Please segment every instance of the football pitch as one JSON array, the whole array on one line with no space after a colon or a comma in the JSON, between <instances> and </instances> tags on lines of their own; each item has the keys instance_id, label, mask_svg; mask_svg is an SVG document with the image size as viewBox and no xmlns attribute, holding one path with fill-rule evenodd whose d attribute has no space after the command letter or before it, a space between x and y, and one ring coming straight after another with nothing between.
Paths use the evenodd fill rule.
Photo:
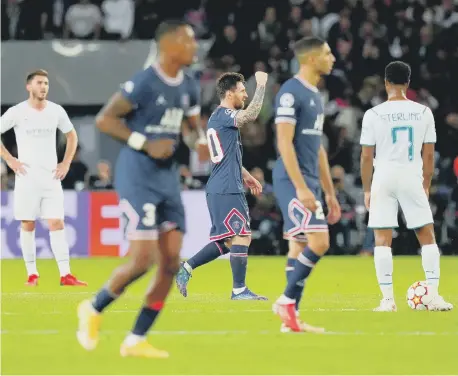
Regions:
<instances>
[{"instance_id":1,"label":"football pitch","mask_svg":"<svg viewBox=\"0 0 458 376\"><path fill-rule=\"evenodd\" d=\"M1 314L1 374L42 375L176 375L239 374L250 375L349 374L369 375L374 374L458 374L458 257L442 257L440 293L455 306L455 310L448 312L413 311L406 305L405 294L410 284L424 278L420 257L394 257L394 281L398 313L377 313L370 310L379 303L379 293L372 259L355 257L325 257L311 277L302 304L302 318L312 324L326 327L328 334L320 335L299 333L283 334L279 332L280 320L270 312L273 301L282 291L285 282L283 257L250 257L248 269L248 286L254 291L268 296L270 301L230 301L231 275L229 261L221 260L196 270L190 283L189 298L183 298L175 289L149 338L151 343L170 352L171 358L164 360L121 358L118 349L125 334L132 326L149 279L139 281L104 313L101 340L96 351L88 352L79 347L75 335L77 325L76 306L82 299L90 297L106 280L122 259L81 259L72 261L73 272L81 279L89 282L89 288L59 287L57 267L53 260L38 260L41 284L34 288L25 286L25 270L22 260L3 260L1 265L2 298Z\"/></svg>"}]
</instances>

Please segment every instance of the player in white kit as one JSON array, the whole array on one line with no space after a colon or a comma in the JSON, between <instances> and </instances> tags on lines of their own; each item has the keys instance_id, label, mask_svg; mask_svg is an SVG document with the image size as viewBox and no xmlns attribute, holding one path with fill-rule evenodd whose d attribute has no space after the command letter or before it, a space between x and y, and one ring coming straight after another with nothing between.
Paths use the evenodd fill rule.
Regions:
<instances>
[{"instance_id":1,"label":"player in white kit","mask_svg":"<svg viewBox=\"0 0 458 376\"><path fill-rule=\"evenodd\" d=\"M375 237L374 259L377 278L383 295L380 305L374 311L396 311L392 284L393 263L391 247L392 241L392 229L398 227L398 203L402 210L409 229L414 229L421 246L422 262L429 288L434 297L428 309L439 311L451 310L453 305L446 302L438 293L440 273L440 254L435 239L432 214L428 200L429 190L434 169L434 145L436 141L435 124L433 114L429 108L407 99L406 94L410 81L411 70L409 65L398 60L387 65L385 72L385 84L388 97L387 101L367 111L363 119L361 138L362 151L361 158L361 174L364 192L365 205L369 211L369 227L374 229ZM377 162L373 176L374 150Z\"/></svg>"},{"instance_id":2,"label":"player in white kit","mask_svg":"<svg viewBox=\"0 0 458 376\"><path fill-rule=\"evenodd\" d=\"M33 286L37 285L39 276L36 265L35 222L38 217L47 220L50 232L50 245L57 262L60 273L60 284L70 286L81 285L86 286L87 284L75 278L70 271L69 249L64 230L64 198L61 181L67 174L76 150L78 141L76 132L66 112L61 106L46 99L49 88L48 73L42 69L27 75L26 86L30 98L8 109L1 118L1 134L13 128L15 133L18 152L18 158L14 158L1 143L1 156L15 173L14 204L14 210L15 220L21 220L20 243L28 275L27 285ZM58 165L56 147L56 132L57 128L65 134L67 141L65 155L63 161Z\"/></svg>"}]
</instances>

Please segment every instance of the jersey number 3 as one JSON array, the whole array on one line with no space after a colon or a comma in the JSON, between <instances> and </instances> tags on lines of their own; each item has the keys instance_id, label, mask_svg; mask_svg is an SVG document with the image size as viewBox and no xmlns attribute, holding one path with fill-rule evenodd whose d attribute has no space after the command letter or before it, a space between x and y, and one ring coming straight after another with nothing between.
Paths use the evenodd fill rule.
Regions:
<instances>
[{"instance_id":1,"label":"jersey number 3","mask_svg":"<svg viewBox=\"0 0 458 376\"><path fill-rule=\"evenodd\" d=\"M211 128L207 130L207 139L210 155L211 161L216 164L221 162L224 156L224 154L218 135L216 130L212 128Z\"/></svg>"},{"instance_id":2,"label":"jersey number 3","mask_svg":"<svg viewBox=\"0 0 458 376\"><path fill-rule=\"evenodd\" d=\"M392 128L392 133L391 131L393 145L394 144L396 144L398 140L398 132L403 132L407 131L408 133L408 157L409 161L413 161L413 152L414 148L413 143L413 130L412 126L398 126Z\"/></svg>"}]
</instances>

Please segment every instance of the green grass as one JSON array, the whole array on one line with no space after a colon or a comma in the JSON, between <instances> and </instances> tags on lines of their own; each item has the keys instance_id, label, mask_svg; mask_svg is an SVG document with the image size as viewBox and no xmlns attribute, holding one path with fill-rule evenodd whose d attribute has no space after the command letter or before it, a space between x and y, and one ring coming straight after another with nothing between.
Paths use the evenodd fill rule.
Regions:
<instances>
[{"instance_id":1,"label":"green grass","mask_svg":"<svg viewBox=\"0 0 458 376\"><path fill-rule=\"evenodd\" d=\"M119 355L119 345L132 325L147 285L147 279L138 282L105 312L102 337L97 349L88 354L76 342L76 307L79 301L90 296L105 282L120 259L72 260L74 273L91 284L89 288L63 288L58 285L57 268L53 260L40 260L38 264L41 277L40 286L33 288L24 287L25 275L22 260L1 261L2 299L2 322L1 374L81 375L210 374L274 374L278 375L307 374L455 374L458 369L458 312L417 312L409 309L404 298L408 285L424 277L419 257L395 257L395 290L399 311L395 313L375 313L370 310L378 304L379 296L372 259L356 257L325 258L310 279L303 302L303 318L310 323L323 326L332 333L325 335L297 334L279 334L280 321L270 311L272 302L284 288L284 258L267 258L253 257L249 259L248 283L251 289L270 297L268 302L233 302L229 299L231 283L230 267L228 261L218 261L196 271L190 285L190 296L185 300L175 290L149 339L153 344L170 352L172 356L167 360L123 359ZM441 291L445 298L458 306L458 258L442 257Z\"/></svg>"}]
</instances>

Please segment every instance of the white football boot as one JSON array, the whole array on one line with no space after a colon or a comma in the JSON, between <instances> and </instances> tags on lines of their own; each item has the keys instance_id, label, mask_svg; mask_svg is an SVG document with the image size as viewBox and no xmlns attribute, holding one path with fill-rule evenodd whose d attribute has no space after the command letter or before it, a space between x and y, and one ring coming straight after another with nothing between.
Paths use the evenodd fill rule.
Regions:
<instances>
[{"instance_id":1,"label":"white football boot","mask_svg":"<svg viewBox=\"0 0 458 376\"><path fill-rule=\"evenodd\" d=\"M380 305L372 310L375 312L396 312L397 310L397 308L394 299L390 298L384 298L380 301Z\"/></svg>"},{"instance_id":2,"label":"white football boot","mask_svg":"<svg viewBox=\"0 0 458 376\"><path fill-rule=\"evenodd\" d=\"M436 295L428 305L428 310L433 311L449 311L453 309L453 304L449 303L444 300L442 296L438 295Z\"/></svg>"}]
</instances>

